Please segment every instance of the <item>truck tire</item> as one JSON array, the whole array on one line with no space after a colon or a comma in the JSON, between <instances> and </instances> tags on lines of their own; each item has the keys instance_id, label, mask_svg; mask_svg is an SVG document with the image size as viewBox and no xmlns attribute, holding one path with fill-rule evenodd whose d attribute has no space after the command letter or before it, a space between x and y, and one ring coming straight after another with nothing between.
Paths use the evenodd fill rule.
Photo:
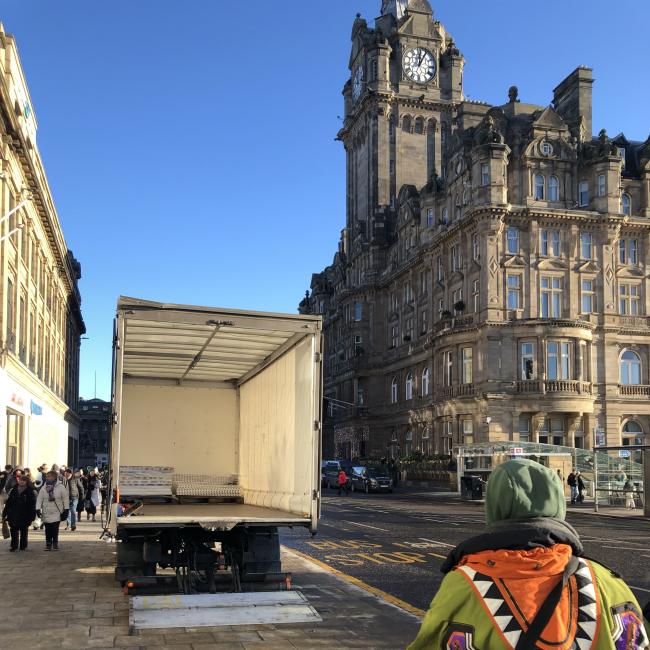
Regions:
<instances>
[{"instance_id":1,"label":"truck tire","mask_svg":"<svg viewBox=\"0 0 650 650\"><path fill-rule=\"evenodd\" d=\"M130 579L141 576L155 576L157 567L155 562L146 562L144 558L143 549L144 544L143 540L132 540L125 542L117 543L115 579L123 585Z\"/></svg>"}]
</instances>

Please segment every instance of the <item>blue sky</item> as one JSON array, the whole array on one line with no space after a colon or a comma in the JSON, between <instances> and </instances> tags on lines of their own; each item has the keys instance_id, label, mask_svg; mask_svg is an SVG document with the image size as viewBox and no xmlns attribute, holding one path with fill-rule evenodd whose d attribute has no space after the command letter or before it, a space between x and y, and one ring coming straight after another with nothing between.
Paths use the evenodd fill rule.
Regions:
<instances>
[{"instance_id":1,"label":"blue sky","mask_svg":"<svg viewBox=\"0 0 650 650\"><path fill-rule=\"evenodd\" d=\"M342 110L341 89L346 79L351 27L356 11L370 20L378 14L381 0L286 0L282 2L207 0L114 0L110 2L26 0L1 0L0 17L7 31L16 36L39 126L38 142L67 241L82 265L81 292L89 339L82 341L81 396L93 397L96 372L98 397L109 399L112 319L118 294L182 303L295 312L312 274L331 262L344 221L344 151L334 139ZM505 103L509 85L519 85L521 101L548 105L554 87L580 63L594 67L594 131L604 127L612 135L624 130L629 139L645 139L650 132L650 85L648 81L650 3L633 0L550 0L536 5L515 0L495 2L432 0L435 16L445 24L466 58L465 89L467 96L496 104Z\"/></svg>"}]
</instances>

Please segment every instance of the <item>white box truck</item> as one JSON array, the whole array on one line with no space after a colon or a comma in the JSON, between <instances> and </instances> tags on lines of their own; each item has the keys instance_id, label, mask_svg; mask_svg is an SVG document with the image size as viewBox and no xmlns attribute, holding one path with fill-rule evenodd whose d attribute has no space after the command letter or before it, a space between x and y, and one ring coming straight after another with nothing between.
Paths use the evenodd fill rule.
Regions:
<instances>
[{"instance_id":1,"label":"white box truck","mask_svg":"<svg viewBox=\"0 0 650 650\"><path fill-rule=\"evenodd\" d=\"M319 515L322 382L321 317L166 304L124 297L118 301L114 333L113 387L113 421L111 447L111 504L107 528L117 539L116 579L131 586L151 586L151 593L216 591L221 578L228 578L228 589L239 591L281 575L278 527L305 527L315 534Z\"/></svg>"}]
</instances>

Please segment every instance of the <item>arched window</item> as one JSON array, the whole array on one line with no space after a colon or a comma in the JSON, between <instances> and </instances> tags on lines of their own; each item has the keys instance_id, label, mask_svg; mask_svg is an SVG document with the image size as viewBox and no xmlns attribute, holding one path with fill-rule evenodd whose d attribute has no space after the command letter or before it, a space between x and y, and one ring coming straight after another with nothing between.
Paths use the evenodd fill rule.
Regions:
<instances>
[{"instance_id":1,"label":"arched window","mask_svg":"<svg viewBox=\"0 0 650 650\"><path fill-rule=\"evenodd\" d=\"M623 215L630 216L632 211L631 198L629 194L624 193L621 197L621 211Z\"/></svg>"},{"instance_id":2,"label":"arched window","mask_svg":"<svg viewBox=\"0 0 650 650\"><path fill-rule=\"evenodd\" d=\"M448 210L446 207L442 209L441 219L443 224L447 225L448 223Z\"/></svg>"},{"instance_id":3,"label":"arched window","mask_svg":"<svg viewBox=\"0 0 650 650\"><path fill-rule=\"evenodd\" d=\"M393 404L397 403L398 399L398 381L396 377L395 376L392 380L391 385L391 403Z\"/></svg>"},{"instance_id":4,"label":"arched window","mask_svg":"<svg viewBox=\"0 0 650 650\"><path fill-rule=\"evenodd\" d=\"M559 181L557 176L550 176L548 184L548 200L556 202L559 201Z\"/></svg>"},{"instance_id":5,"label":"arched window","mask_svg":"<svg viewBox=\"0 0 650 650\"><path fill-rule=\"evenodd\" d=\"M544 200L545 181L544 176L540 174L535 174L535 191L534 195L536 200Z\"/></svg>"},{"instance_id":6,"label":"arched window","mask_svg":"<svg viewBox=\"0 0 650 650\"><path fill-rule=\"evenodd\" d=\"M413 374L409 371L406 378L405 389L405 399L410 401L413 397Z\"/></svg>"},{"instance_id":7,"label":"arched window","mask_svg":"<svg viewBox=\"0 0 650 650\"><path fill-rule=\"evenodd\" d=\"M622 443L624 446L633 445L638 445L643 444L644 436L643 430L639 423L633 420L628 420L624 425L622 429Z\"/></svg>"},{"instance_id":8,"label":"arched window","mask_svg":"<svg viewBox=\"0 0 650 650\"><path fill-rule=\"evenodd\" d=\"M429 390L430 376L429 368L425 368L422 373L421 384L421 396L426 396L429 394Z\"/></svg>"},{"instance_id":9,"label":"arched window","mask_svg":"<svg viewBox=\"0 0 650 650\"><path fill-rule=\"evenodd\" d=\"M411 133L412 129L412 120L410 116L409 115L405 115L402 120L402 128L404 132Z\"/></svg>"},{"instance_id":10,"label":"arched window","mask_svg":"<svg viewBox=\"0 0 650 650\"><path fill-rule=\"evenodd\" d=\"M621 356L620 361L620 383L623 385L637 385L641 384L641 364L640 357L634 352L630 350L625 350Z\"/></svg>"},{"instance_id":11,"label":"arched window","mask_svg":"<svg viewBox=\"0 0 650 650\"><path fill-rule=\"evenodd\" d=\"M424 132L424 119L421 117L417 117L415 121L415 127L414 129L416 134L423 134Z\"/></svg>"}]
</instances>

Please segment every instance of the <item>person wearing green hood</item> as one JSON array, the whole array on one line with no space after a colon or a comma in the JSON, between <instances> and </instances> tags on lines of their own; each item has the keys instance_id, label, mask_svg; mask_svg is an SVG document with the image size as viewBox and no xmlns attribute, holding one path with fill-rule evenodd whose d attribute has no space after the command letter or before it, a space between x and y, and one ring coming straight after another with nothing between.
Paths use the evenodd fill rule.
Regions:
<instances>
[{"instance_id":1,"label":"person wearing green hood","mask_svg":"<svg viewBox=\"0 0 650 650\"><path fill-rule=\"evenodd\" d=\"M583 558L583 547L576 530L565 521L566 506L562 482L556 473L536 462L526 459L515 459L497 466L488 481L486 500L486 532L462 543L452 550L441 569L445 576L416 637L407 650L589 650L641 650L649 647L648 634L639 605L629 588L617 574L594 561Z\"/></svg>"}]
</instances>

